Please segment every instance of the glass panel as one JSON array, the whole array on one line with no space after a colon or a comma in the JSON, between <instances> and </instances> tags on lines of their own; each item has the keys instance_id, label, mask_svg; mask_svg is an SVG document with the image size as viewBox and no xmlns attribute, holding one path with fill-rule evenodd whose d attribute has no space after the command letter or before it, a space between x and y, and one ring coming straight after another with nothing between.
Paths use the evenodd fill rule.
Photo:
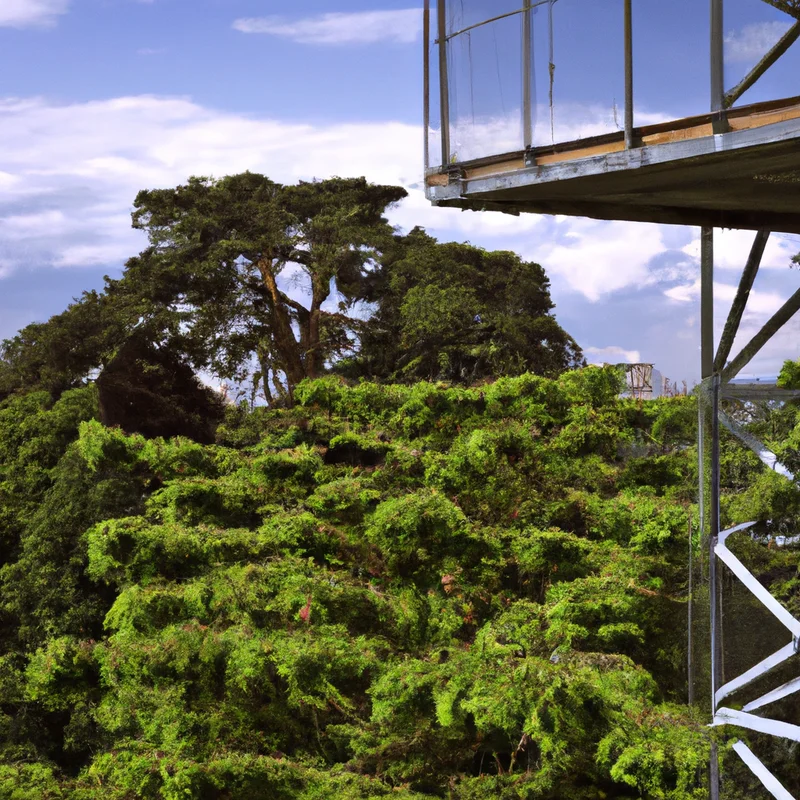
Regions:
<instances>
[{"instance_id":1,"label":"glass panel","mask_svg":"<svg viewBox=\"0 0 800 800\"><path fill-rule=\"evenodd\" d=\"M434 169L442 166L440 82L439 61L439 47L436 43L437 35L437 24L436 7L434 2L431 11L431 22L430 38L427 44L429 63L428 94L429 113L427 134L428 156L428 167Z\"/></svg>"},{"instance_id":2,"label":"glass panel","mask_svg":"<svg viewBox=\"0 0 800 800\"><path fill-rule=\"evenodd\" d=\"M448 61L450 96L451 142L451 160L460 162L522 149L523 145L522 110L522 14L516 14L454 36L448 43ZM483 0L451 0L448 14L450 32L454 33L486 19L518 10L525 0L504 0L490 4Z\"/></svg>"},{"instance_id":3,"label":"glass panel","mask_svg":"<svg viewBox=\"0 0 800 800\"><path fill-rule=\"evenodd\" d=\"M646 3L634 3L633 13L634 55L634 90L637 126L708 113L710 109L710 57L709 53L710 31L709 3L696 0L670 0L670 2Z\"/></svg>"},{"instance_id":4,"label":"glass panel","mask_svg":"<svg viewBox=\"0 0 800 800\"><path fill-rule=\"evenodd\" d=\"M531 140L534 146L545 146L603 134L622 133L625 122L623 0L446 0L448 88L451 163L516 152L526 147L524 88L530 84ZM647 3L633 1L634 127L705 114L710 111L710 19L708 3L693 0ZM725 87L731 90L792 25L795 19L773 5L796 0L724 0L725 26ZM748 103L784 97L800 69L800 43L781 58L740 101ZM432 45L431 108L440 108L437 81L438 51ZM432 113L430 130L432 165L440 151L437 115ZM524 58L525 13L518 13L530 1L530 55ZM528 63L531 70L529 83L522 75ZM433 31L437 31L437 14L433 13Z\"/></svg>"},{"instance_id":5,"label":"glass panel","mask_svg":"<svg viewBox=\"0 0 800 800\"><path fill-rule=\"evenodd\" d=\"M584 0L561 0L554 4L541 7L535 40L536 90L538 108L535 144L540 146L624 130L624 6L622 0L601 3ZM551 49L549 12L552 8L552 45ZM552 107L550 102L552 55Z\"/></svg>"}]
</instances>

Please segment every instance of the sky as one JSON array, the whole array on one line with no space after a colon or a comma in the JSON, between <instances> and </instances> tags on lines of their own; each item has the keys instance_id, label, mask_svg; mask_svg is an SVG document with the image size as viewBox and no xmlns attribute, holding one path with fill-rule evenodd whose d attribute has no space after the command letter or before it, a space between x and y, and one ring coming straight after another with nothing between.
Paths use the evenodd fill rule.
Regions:
<instances>
[{"instance_id":1,"label":"sky","mask_svg":"<svg viewBox=\"0 0 800 800\"><path fill-rule=\"evenodd\" d=\"M119 275L126 260L144 248L147 241L129 225L133 199L140 189L176 186L193 174L219 177L250 169L282 182L353 175L408 187L409 198L389 213L392 223L405 230L420 224L442 241L465 241L491 249L513 250L542 264L550 277L557 319L595 362L648 361L673 380L693 383L699 375L699 229L531 215L520 217L432 208L423 196L422 61L422 14L410 0L0 0L0 339L60 311L82 291L102 287L104 275ZM622 0L559 0L553 4L553 129L548 100L550 44L548 6L538 9L534 22L537 143L610 130L620 125ZM696 0L639 0L634 4L636 118L642 123L701 113L708 108L707 3ZM517 16L464 37L452 46L454 141L463 152L500 150L519 136L519 25ZM788 27L789 19L759 0L726 0L726 83L733 86ZM800 247L800 237L773 234L738 340L741 347L799 286L800 272L789 267ZM720 332L753 238L750 232L717 232L716 321ZM794 95L800 44L744 100L753 101ZM797 358L800 321L790 324L747 370L757 374L776 373L785 358ZM519 7L519 0L452 0L451 23L456 26Z\"/></svg>"}]
</instances>

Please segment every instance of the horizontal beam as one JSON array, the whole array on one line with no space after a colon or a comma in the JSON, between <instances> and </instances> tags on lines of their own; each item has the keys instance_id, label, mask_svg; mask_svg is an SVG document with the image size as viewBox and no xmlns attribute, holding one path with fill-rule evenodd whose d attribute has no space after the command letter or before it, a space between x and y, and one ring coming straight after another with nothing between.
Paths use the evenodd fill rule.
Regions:
<instances>
[{"instance_id":1,"label":"horizontal beam","mask_svg":"<svg viewBox=\"0 0 800 800\"><path fill-rule=\"evenodd\" d=\"M800 390L794 389L784 389L775 385L754 383L742 384L728 383L722 389L722 398L731 399L760 401L788 401L800 399Z\"/></svg>"},{"instance_id":2,"label":"horizontal beam","mask_svg":"<svg viewBox=\"0 0 800 800\"><path fill-rule=\"evenodd\" d=\"M800 742L800 726L775 720L768 719L744 712L728 708L719 708L714 716L713 726L732 725L797 742Z\"/></svg>"}]
</instances>

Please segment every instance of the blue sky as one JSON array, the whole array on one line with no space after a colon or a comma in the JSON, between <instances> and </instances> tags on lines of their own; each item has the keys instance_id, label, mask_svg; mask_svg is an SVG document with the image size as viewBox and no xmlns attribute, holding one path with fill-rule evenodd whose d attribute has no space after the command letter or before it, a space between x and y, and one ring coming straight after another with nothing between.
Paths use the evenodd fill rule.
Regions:
<instances>
[{"instance_id":1,"label":"blue sky","mask_svg":"<svg viewBox=\"0 0 800 800\"><path fill-rule=\"evenodd\" d=\"M193 174L223 175L250 169L280 180L362 174L373 180L410 186L411 198L392 213L392 222L407 229L418 223L440 238L517 251L540 262L550 274L558 319L579 341L592 361L648 360L673 379L695 380L698 369L698 233L696 229L531 216L520 218L430 208L418 188L422 170L421 89L421 11L409 0L149 0L2 0L0 7L0 339L58 311L83 290L102 286L102 275L116 273L145 243L130 227L130 208L137 189L176 185ZM615 104L621 106L621 0L559 0L554 7L556 42L555 108L557 137L613 127ZM703 111L707 108L707 3L696 0L636 0L637 116L642 123ZM466 136L481 136L481 121L493 120L491 146L503 135L515 135L518 72L512 68L519 41L516 17L495 33L477 32L472 40L474 90L469 92L466 44L454 52L458 106ZM788 26L788 18L758 0L726 0L727 84L734 84ZM798 237L777 236L771 241L741 339L747 338L797 288L798 272L789 269L789 260L800 248ZM752 235L733 232L718 237L718 319L723 323ZM535 19L537 140L549 138L546 8ZM800 50L777 67L747 101L793 95ZM751 367L756 373L776 370L785 357L798 357L794 324ZM464 18L515 9L519 0L464 0Z\"/></svg>"}]
</instances>

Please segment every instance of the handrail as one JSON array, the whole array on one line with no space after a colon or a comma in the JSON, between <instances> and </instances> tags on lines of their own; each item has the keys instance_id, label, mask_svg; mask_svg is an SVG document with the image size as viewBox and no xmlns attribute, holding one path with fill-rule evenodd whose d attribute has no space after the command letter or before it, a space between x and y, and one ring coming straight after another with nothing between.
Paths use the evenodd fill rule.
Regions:
<instances>
[{"instance_id":1,"label":"handrail","mask_svg":"<svg viewBox=\"0 0 800 800\"><path fill-rule=\"evenodd\" d=\"M439 44L443 41L447 42L456 37L480 27L517 15L531 11L533 8L550 3L552 0L534 0L533 2L517 10L505 13L489 19L474 24L454 32L446 35L443 40L441 37L435 40L433 44Z\"/></svg>"}]
</instances>

